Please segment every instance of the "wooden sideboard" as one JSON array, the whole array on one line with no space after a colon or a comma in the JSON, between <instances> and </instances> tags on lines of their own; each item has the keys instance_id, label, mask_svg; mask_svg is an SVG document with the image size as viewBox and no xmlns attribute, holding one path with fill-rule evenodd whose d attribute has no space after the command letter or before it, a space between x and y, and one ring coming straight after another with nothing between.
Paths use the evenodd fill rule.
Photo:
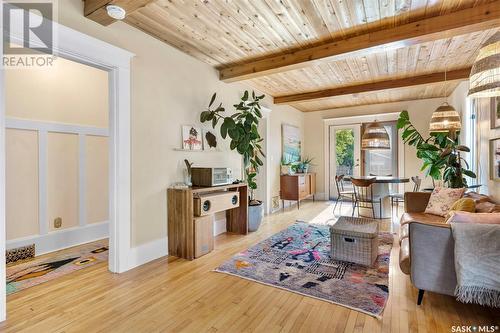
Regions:
<instances>
[{"instance_id":1,"label":"wooden sideboard","mask_svg":"<svg viewBox=\"0 0 500 333\"><path fill-rule=\"evenodd\" d=\"M239 206L226 210L226 226L227 232L247 235L248 231L248 191L247 184L242 183L223 186L179 189L171 188L167 190L168 226L168 245L169 255L175 256L191 260L197 257L196 252L197 248L196 243L196 239L210 239L211 235L206 233L212 231L208 228L198 227L197 222L200 219L194 215L194 198L198 196L212 192L231 191L239 191ZM196 234L198 230L204 233L203 235Z\"/></svg>"},{"instance_id":2,"label":"wooden sideboard","mask_svg":"<svg viewBox=\"0 0 500 333\"><path fill-rule=\"evenodd\" d=\"M315 173L298 173L291 175L281 175L280 180L280 196L283 203L283 210L284 208L284 201L287 200L293 201L297 201L297 208L300 209L300 201L307 198L312 197L314 202L314 198L316 190L316 177Z\"/></svg>"}]
</instances>

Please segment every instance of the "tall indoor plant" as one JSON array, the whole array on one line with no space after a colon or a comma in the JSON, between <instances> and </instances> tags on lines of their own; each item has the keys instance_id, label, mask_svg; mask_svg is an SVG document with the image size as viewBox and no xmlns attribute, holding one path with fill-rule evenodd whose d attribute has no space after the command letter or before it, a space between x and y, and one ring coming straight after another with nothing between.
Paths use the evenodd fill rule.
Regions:
<instances>
[{"instance_id":1,"label":"tall indoor plant","mask_svg":"<svg viewBox=\"0 0 500 333\"><path fill-rule=\"evenodd\" d=\"M431 177L435 180L443 179L448 186L452 188L460 188L468 186L465 176L476 178L475 173L468 169L469 165L460 155L461 152L468 152L471 150L466 146L460 145L458 136L456 132L441 133L433 133L426 139L421 135L411 122L407 111L402 111L397 122L398 129L402 129L402 138L405 144L413 146L417 149L417 157L423 161L421 171L426 171L426 175ZM466 165L463 167L462 161Z\"/></svg>"},{"instance_id":2,"label":"tall indoor plant","mask_svg":"<svg viewBox=\"0 0 500 333\"><path fill-rule=\"evenodd\" d=\"M263 165L261 157L265 157L260 144L263 140L260 135L258 129L259 122L262 117L260 102L266 95L257 96L254 92L250 93L245 91L238 104L233 105L236 112L229 116L224 116L225 109L221 102L217 107L212 108L217 96L215 92L212 96L210 102L206 111L201 112L200 117L201 123L210 122L214 130L220 121L221 122L220 133L223 139L229 136L231 150L236 150L243 158L244 169L246 181L250 189L249 212L249 230L253 231L257 230L262 221L264 211L262 201L255 199L255 191L257 188L256 178L259 171L259 167Z\"/></svg>"}]
</instances>

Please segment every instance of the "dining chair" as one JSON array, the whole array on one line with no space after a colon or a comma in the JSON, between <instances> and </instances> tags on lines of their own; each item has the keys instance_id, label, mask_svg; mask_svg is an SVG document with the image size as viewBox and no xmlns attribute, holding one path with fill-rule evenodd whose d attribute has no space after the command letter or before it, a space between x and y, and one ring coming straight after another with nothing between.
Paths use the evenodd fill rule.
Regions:
<instances>
[{"instance_id":1,"label":"dining chair","mask_svg":"<svg viewBox=\"0 0 500 333\"><path fill-rule=\"evenodd\" d=\"M346 190L344 184L344 175L336 175L335 178L335 183L338 195L335 204L333 211L334 215L338 203L340 202L340 213L341 211L342 203L344 198L350 200L353 205L354 201L354 191L352 190Z\"/></svg>"},{"instance_id":2,"label":"dining chair","mask_svg":"<svg viewBox=\"0 0 500 333\"><path fill-rule=\"evenodd\" d=\"M394 215L394 207L396 204L396 216L397 216L400 203L404 203L404 193L391 193L389 196L391 200L391 219ZM412 192L419 192L420 190L421 183L422 179L417 176L411 177L411 179L413 183L413 188Z\"/></svg>"},{"instance_id":3,"label":"dining chair","mask_svg":"<svg viewBox=\"0 0 500 333\"><path fill-rule=\"evenodd\" d=\"M353 217L357 206L358 210L358 216L361 216L358 208L371 208L372 210L373 218L375 218L375 210L374 205L379 203L380 209L380 218L382 215L382 197L373 195L373 185L376 181L376 178L360 179L352 178L351 181L353 185L354 191L354 196L355 200L354 202L352 215Z\"/></svg>"}]
</instances>

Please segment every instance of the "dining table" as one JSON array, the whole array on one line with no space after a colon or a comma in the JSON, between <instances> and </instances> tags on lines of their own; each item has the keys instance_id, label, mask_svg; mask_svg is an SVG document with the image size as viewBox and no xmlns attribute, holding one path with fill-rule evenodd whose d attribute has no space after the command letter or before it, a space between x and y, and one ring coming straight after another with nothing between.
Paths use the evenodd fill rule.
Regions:
<instances>
[{"instance_id":1,"label":"dining table","mask_svg":"<svg viewBox=\"0 0 500 333\"><path fill-rule=\"evenodd\" d=\"M381 210L374 208L375 214L374 218L391 218L391 203L389 195L391 194L391 185L398 184L408 183L411 179L405 177L389 176L347 176L343 179L349 182L351 178L367 180L370 179L376 179L372 186L372 192L374 198L382 198L382 206ZM360 215L367 216L371 216L372 212L371 208L360 208ZM397 193L400 191L393 191Z\"/></svg>"}]
</instances>

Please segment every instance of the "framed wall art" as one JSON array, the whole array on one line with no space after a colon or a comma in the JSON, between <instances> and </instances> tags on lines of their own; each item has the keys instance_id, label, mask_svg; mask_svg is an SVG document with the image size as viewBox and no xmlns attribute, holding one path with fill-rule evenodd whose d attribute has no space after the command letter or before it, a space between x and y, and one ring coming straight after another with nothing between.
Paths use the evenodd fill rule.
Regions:
<instances>
[{"instance_id":1,"label":"framed wall art","mask_svg":"<svg viewBox=\"0 0 500 333\"><path fill-rule=\"evenodd\" d=\"M185 150L203 150L203 145L202 132L200 128L195 126L188 125L184 125L182 128L182 148Z\"/></svg>"},{"instance_id":2,"label":"framed wall art","mask_svg":"<svg viewBox=\"0 0 500 333\"><path fill-rule=\"evenodd\" d=\"M500 181L500 136L499 138L493 139L490 140L490 150L489 155L490 163L490 179L494 181Z\"/></svg>"},{"instance_id":3,"label":"framed wall art","mask_svg":"<svg viewBox=\"0 0 500 333\"><path fill-rule=\"evenodd\" d=\"M282 160L288 164L300 161L301 157L301 132L299 127L286 124L282 124Z\"/></svg>"},{"instance_id":4,"label":"framed wall art","mask_svg":"<svg viewBox=\"0 0 500 333\"><path fill-rule=\"evenodd\" d=\"M490 113L491 117L491 129L493 129L500 128L500 98L498 95L497 97L493 97L492 96L490 105L491 109Z\"/></svg>"}]
</instances>

